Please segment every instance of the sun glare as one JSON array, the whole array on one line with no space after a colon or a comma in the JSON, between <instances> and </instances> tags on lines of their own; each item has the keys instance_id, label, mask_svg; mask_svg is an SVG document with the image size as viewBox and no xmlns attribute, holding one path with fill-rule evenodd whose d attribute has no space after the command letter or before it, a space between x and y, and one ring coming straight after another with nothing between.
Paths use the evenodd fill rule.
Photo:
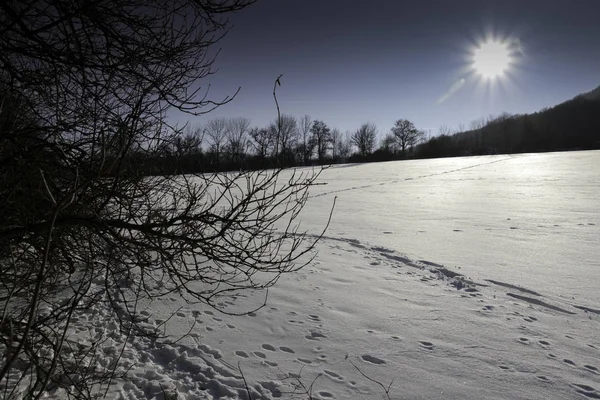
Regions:
<instances>
[{"instance_id":1,"label":"sun glare","mask_svg":"<svg viewBox=\"0 0 600 400\"><path fill-rule=\"evenodd\" d=\"M478 44L473 53L473 67L475 71L485 79L493 79L503 77L512 62L510 49L507 43L495 40L487 40Z\"/></svg>"}]
</instances>

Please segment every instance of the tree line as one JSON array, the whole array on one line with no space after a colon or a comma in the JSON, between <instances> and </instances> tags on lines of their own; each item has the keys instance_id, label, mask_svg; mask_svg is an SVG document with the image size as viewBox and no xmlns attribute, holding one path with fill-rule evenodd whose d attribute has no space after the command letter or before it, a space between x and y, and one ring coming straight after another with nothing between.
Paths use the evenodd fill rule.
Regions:
<instances>
[{"instance_id":1,"label":"tree line","mask_svg":"<svg viewBox=\"0 0 600 400\"><path fill-rule=\"evenodd\" d=\"M265 127L252 127L250 119L242 117L227 118L223 117L212 119L203 124L187 125L179 136L164 145L159 156L150 162L144 163L150 174L170 173L187 173L245 169L251 170L274 167L287 167L339 163L351 161L372 161L408 157L424 136L424 132L416 128L412 122L405 119L398 119L383 140L379 141L379 131L375 124L366 122L354 131L342 132L336 128L332 128L322 120L313 120L309 114L299 118L288 114L283 114Z\"/></svg>"},{"instance_id":2,"label":"tree line","mask_svg":"<svg viewBox=\"0 0 600 400\"><path fill-rule=\"evenodd\" d=\"M380 130L374 123L366 122L353 131L342 132L321 120L314 120L307 114L299 118L285 113L264 127L253 127L250 119L244 117L226 118L214 118L203 124L187 125L181 135L166 143L159 156L147 164L151 174L169 173L204 172L245 169L252 170L274 167L287 167L331 164L349 162L370 162L418 158L429 158L510 153L552 151L600 148L600 97L598 89L558 105L532 114L502 114L474 120L467 125L462 124L454 131L446 126L440 127L438 135L431 137L409 120L400 117L388 130Z\"/></svg>"}]
</instances>

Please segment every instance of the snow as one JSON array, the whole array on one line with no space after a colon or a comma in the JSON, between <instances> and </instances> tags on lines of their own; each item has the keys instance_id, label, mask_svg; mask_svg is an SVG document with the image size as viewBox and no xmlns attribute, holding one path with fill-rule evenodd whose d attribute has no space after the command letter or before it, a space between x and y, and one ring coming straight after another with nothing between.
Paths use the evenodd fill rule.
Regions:
<instances>
[{"instance_id":1,"label":"snow","mask_svg":"<svg viewBox=\"0 0 600 400\"><path fill-rule=\"evenodd\" d=\"M166 333L176 338L192 329L190 335L177 343L159 345L146 338L127 339L107 322L105 304L77 318L75 337L89 338L99 331L109 337L97 362L106 365L122 350L129 377L117 380L109 392L109 398L134 399L160 398L176 393L179 399L246 398L247 386L253 399L291 398L336 399L383 399L388 388L391 399L571 399L600 398L600 245L600 151L475 157L336 166L325 171L320 180L328 184L315 187L302 216L302 226L317 234L327 220L334 197L338 196L331 225L319 246L316 261L301 271L283 276L269 292L267 306L247 316L234 317L172 297L144 305L148 324L164 324ZM229 310L249 309L263 300L259 292L222 300Z\"/></svg>"}]
</instances>

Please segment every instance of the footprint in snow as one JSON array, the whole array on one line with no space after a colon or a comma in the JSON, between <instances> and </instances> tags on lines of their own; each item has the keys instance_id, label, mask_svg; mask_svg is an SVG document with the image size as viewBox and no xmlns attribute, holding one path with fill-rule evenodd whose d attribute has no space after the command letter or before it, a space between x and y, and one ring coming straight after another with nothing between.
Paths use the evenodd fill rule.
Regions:
<instances>
[{"instance_id":1,"label":"footprint in snow","mask_svg":"<svg viewBox=\"0 0 600 400\"><path fill-rule=\"evenodd\" d=\"M578 393L581 394L586 397L596 399L600 399L600 393L594 388L588 385L572 383L571 385L575 388Z\"/></svg>"},{"instance_id":2,"label":"footprint in snow","mask_svg":"<svg viewBox=\"0 0 600 400\"><path fill-rule=\"evenodd\" d=\"M419 341L419 342L421 346L422 347L427 350L433 350L433 343L426 341Z\"/></svg>"},{"instance_id":3,"label":"footprint in snow","mask_svg":"<svg viewBox=\"0 0 600 400\"><path fill-rule=\"evenodd\" d=\"M365 361L374 364L384 364L387 362L384 360L368 354L366 354L361 356L361 358Z\"/></svg>"},{"instance_id":4,"label":"footprint in snow","mask_svg":"<svg viewBox=\"0 0 600 400\"><path fill-rule=\"evenodd\" d=\"M585 364L587 365L582 366L585 368L585 369L596 374L598 374L600 372L598 368L594 366Z\"/></svg>"},{"instance_id":5,"label":"footprint in snow","mask_svg":"<svg viewBox=\"0 0 600 400\"><path fill-rule=\"evenodd\" d=\"M319 340L319 338L327 338L327 336L317 331L311 331L310 334L305 336L306 339L311 340Z\"/></svg>"},{"instance_id":6,"label":"footprint in snow","mask_svg":"<svg viewBox=\"0 0 600 400\"><path fill-rule=\"evenodd\" d=\"M538 342L541 346L545 348L549 348L550 347L550 343L547 341L543 340L539 340L539 342Z\"/></svg>"},{"instance_id":7,"label":"footprint in snow","mask_svg":"<svg viewBox=\"0 0 600 400\"><path fill-rule=\"evenodd\" d=\"M280 350L287 353L291 353L292 354L296 352L290 348L285 346L282 346L278 348L280 349Z\"/></svg>"},{"instance_id":8,"label":"footprint in snow","mask_svg":"<svg viewBox=\"0 0 600 400\"><path fill-rule=\"evenodd\" d=\"M323 370L323 372L327 375L340 381L344 379L343 377L335 372L327 370Z\"/></svg>"},{"instance_id":9,"label":"footprint in snow","mask_svg":"<svg viewBox=\"0 0 600 400\"><path fill-rule=\"evenodd\" d=\"M521 337L518 339L521 344L526 344L526 345L530 344L530 343L529 339L524 337Z\"/></svg>"}]
</instances>

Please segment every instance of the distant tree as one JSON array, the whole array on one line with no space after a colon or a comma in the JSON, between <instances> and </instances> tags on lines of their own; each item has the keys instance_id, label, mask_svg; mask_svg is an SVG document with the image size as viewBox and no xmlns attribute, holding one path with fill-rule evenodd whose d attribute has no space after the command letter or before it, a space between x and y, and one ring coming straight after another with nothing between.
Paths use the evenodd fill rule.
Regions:
<instances>
[{"instance_id":1,"label":"distant tree","mask_svg":"<svg viewBox=\"0 0 600 400\"><path fill-rule=\"evenodd\" d=\"M315 142L311 135L312 118L308 115L304 115L304 116L300 118L298 126L299 126L299 133L298 148L299 157L304 165L308 165L314 151L315 146Z\"/></svg>"},{"instance_id":2,"label":"distant tree","mask_svg":"<svg viewBox=\"0 0 600 400\"><path fill-rule=\"evenodd\" d=\"M404 119L398 119L395 123L391 130L391 132L401 151L404 156L406 152L406 149L411 147L415 145L420 137L423 136L423 132L418 130L413 123L408 120Z\"/></svg>"},{"instance_id":3,"label":"distant tree","mask_svg":"<svg viewBox=\"0 0 600 400\"><path fill-rule=\"evenodd\" d=\"M338 151L340 147L343 142L343 136L340 130L336 128L335 128L331 131L331 135L330 138L331 144L332 158L334 162L338 162L339 160L339 151Z\"/></svg>"},{"instance_id":4,"label":"distant tree","mask_svg":"<svg viewBox=\"0 0 600 400\"><path fill-rule=\"evenodd\" d=\"M218 118L210 120L206 125L205 128L206 135L208 136L210 148L211 151L214 155L217 164L221 162L220 157L224 146L226 142L228 129L228 120L225 118Z\"/></svg>"},{"instance_id":5,"label":"distant tree","mask_svg":"<svg viewBox=\"0 0 600 400\"><path fill-rule=\"evenodd\" d=\"M331 140L331 130L324 122L319 120L315 120L312 125L311 130L316 146L318 159L321 164L325 161Z\"/></svg>"},{"instance_id":6,"label":"distant tree","mask_svg":"<svg viewBox=\"0 0 600 400\"><path fill-rule=\"evenodd\" d=\"M438 135L450 135L452 131L447 125L441 125L439 129L438 130Z\"/></svg>"},{"instance_id":7,"label":"distant tree","mask_svg":"<svg viewBox=\"0 0 600 400\"><path fill-rule=\"evenodd\" d=\"M398 143L396 138L392 133L388 133L381 141L380 146L380 150L381 150L388 153L395 154L397 153L398 149Z\"/></svg>"},{"instance_id":8,"label":"distant tree","mask_svg":"<svg viewBox=\"0 0 600 400\"><path fill-rule=\"evenodd\" d=\"M469 126L471 130L477 130L483 128L486 124L485 118L481 117L470 122Z\"/></svg>"},{"instance_id":9,"label":"distant tree","mask_svg":"<svg viewBox=\"0 0 600 400\"><path fill-rule=\"evenodd\" d=\"M227 121L226 138L226 143L227 151L232 162L236 164L240 162L247 148L247 133L250 126L250 119L241 117L236 118L232 118Z\"/></svg>"},{"instance_id":10,"label":"distant tree","mask_svg":"<svg viewBox=\"0 0 600 400\"><path fill-rule=\"evenodd\" d=\"M252 139L251 146L255 150L257 155L263 160L267 158L273 151L274 147L274 142L275 138L273 136L274 132L270 129L266 128L252 128L249 133L250 138Z\"/></svg>"},{"instance_id":11,"label":"distant tree","mask_svg":"<svg viewBox=\"0 0 600 400\"><path fill-rule=\"evenodd\" d=\"M351 135L350 139L351 143L355 145L358 149L359 154L364 157L372 153L374 148L377 134L377 129L375 125L371 123L365 123L356 131Z\"/></svg>"},{"instance_id":12,"label":"distant tree","mask_svg":"<svg viewBox=\"0 0 600 400\"><path fill-rule=\"evenodd\" d=\"M286 114L282 114L280 119L281 129L279 135L279 145L281 153L285 154L290 152L292 148L295 144L298 138L298 126L296 117Z\"/></svg>"},{"instance_id":13,"label":"distant tree","mask_svg":"<svg viewBox=\"0 0 600 400\"><path fill-rule=\"evenodd\" d=\"M351 155L352 151L352 147L350 137L351 139L351 134L348 132L346 132L337 143L337 147L336 152L340 161L345 162Z\"/></svg>"}]
</instances>

